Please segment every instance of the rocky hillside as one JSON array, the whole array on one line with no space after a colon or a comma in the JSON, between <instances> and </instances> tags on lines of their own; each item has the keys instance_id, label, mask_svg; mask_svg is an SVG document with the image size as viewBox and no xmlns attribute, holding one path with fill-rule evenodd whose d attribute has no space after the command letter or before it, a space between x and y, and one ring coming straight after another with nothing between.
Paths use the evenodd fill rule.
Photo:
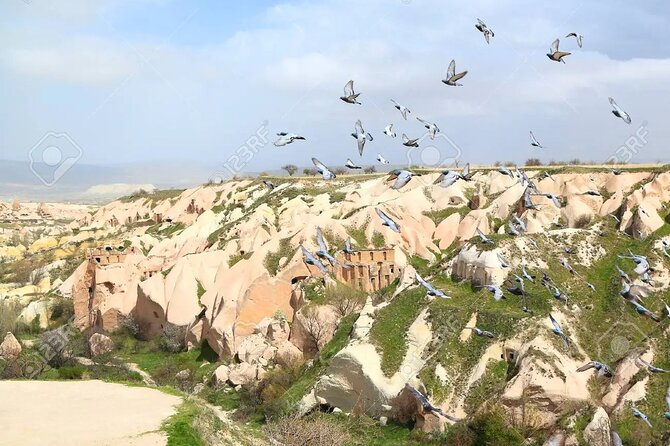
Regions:
<instances>
[{"instance_id":1,"label":"rocky hillside","mask_svg":"<svg viewBox=\"0 0 670 446\"><path fill-rule=\"evenodd\" d=\"M202 186L188 190L139 193L113 202L35 239L27 250L6 255L1 304L40 308L19 320L32 328L26 338L65 321L53 312L65 299L72 302L72 322L88 340L87 356L135 360L148 343L176 341L175 357L188 358L182 347L209 359L197 365L178 363L191 374L184 388L248 419L262 420L264 434L290 445L280 421L298 415L336 430L343 416L356 417L360 432L342 432L342 444L485 444L612 445L619 436L625 445L666 445L670 440L666 399L670 376L670 347L668 343L670 268L668 211L670 175L666 168L616 171L573 167L504 174L495 169L482 169L445 187L435 184L440 173L423 172L397 191L384 175L340 176L336 180L269 178L276 188L251 179ZM11 270L29 254L40 279L27 286ZM335 256L335 262L307 262L301 246L311 253ZM399 233L386 226L376 210L380 210L399 225ZM137 362L155 380L158 364ZM426 396L432 406L422 406L415 390ZM318 244L318 231L323 234L326 250ZM354 254L342 253L346 241Z\"/></svg>"}]
</instances>

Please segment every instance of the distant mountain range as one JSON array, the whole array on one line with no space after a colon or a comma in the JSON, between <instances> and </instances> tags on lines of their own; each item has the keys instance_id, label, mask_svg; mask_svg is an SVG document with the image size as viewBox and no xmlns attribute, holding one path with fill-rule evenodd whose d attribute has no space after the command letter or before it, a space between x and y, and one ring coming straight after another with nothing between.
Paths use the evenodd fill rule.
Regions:
<instances>
[{"instance_id":1,"label":"distant mountain range","mask_svg":"<svg viewBox=\"0 0 670 446\"><path fill-rule=\"evenodd\" d=\"M16 198L22 201L53 201L95 203L105 202L141 188L184 188L207 182L212 173L211 168L204 164L182 161L164 161L102 166L76 163L50 186L44 184L52 182L52 178L45 178L43 182L35 172L47 176L53 168L43 164L31 167L28 161L0 161L0 199L7 201Z\"/></svg>"}]
</instances>

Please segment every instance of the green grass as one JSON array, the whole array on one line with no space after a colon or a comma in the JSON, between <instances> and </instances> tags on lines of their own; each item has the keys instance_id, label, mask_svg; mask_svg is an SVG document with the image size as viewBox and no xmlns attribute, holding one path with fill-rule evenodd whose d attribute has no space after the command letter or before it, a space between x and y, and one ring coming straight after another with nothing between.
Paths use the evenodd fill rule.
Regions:
<instances>
[{"instance_id":1,"label":"green grass","mask_svg":"<svg viewBox=\"0 0 670 446\"><path fill-rule=\"evenodd\" d=\"M370 331L370 339L382 356L381 367L386 376L391 376L398 370L407 351L406 336L407 331L420 312L425 301L425 290L415 288L401 293L393 299L389 305L379 310Z\"/></svg>"},{"instance_id":2,"label":"green grass","mask_svg":"<svg viewBox=\"0 0 670 446\"><path fill-rule=\"evenodd\" d=\"M265 266L269 273L274 276L278 273L280 260L285 257L290 260L290 259L294 253L294 251L290 243L290 238L285 238L280 240L280 245L278 251L270 253L268 253L264 261Z\"/></svg>"},{"instance_id":3,"label":"green grass","mask_svg":"<svg viewBox=\"0 0 670 446\"><path fill-rule=\"evenodd\" d=\"M466 215L470 210L467 206L460 207L448 207L440 210L430 211L426 211L422 213L432 219L435 224L438 225L450 216L457 213L462 217Z\"/></svg>"},{"instance_id":4,"label":"green grass","mask_svg":"<svg viewBox=\"0 0 670 446\"><path fill-rule=\"evenodd\" d=\"M494 363L489 363L484 374L473 386L470 390L465 400L465 412L472 414L483 405L483 403L490 399L492 395L501 395L507 382L507 376L509 365L506 360L501 360Z\"/></svg>"},{"instance_id":5,"label":"green grass","mask_svg":"<svg viewBox=\"0 0 670 446\"><path fill-rule=\"evenodd\" d=\"M242 260L246 260L250 258L252 256L253 252L247 252L249 253L241 254L235 254L229 257L228 264L229 268L231 268L236 264Z\"/></svg>"},{"instance_id":6,"label":"green grass","mask_svg":"<svg viewBox=\"0 0 670 446\"><path fill-rule=\"evenodd\" d=\"M167 446L204 446L205 444L199 433L194 429L193 425L198 415L198 408L192 403L184 402L179 408L176 414L171 417L163 424L162 429L168 436Z\"/></svg>"},{"instance_id":7,"label":"green grass","mask_svg":"<svg viewBox=\"0 0 670 446\"><path fill-rule=\"evenodd\" d=\"M126 203L132 202L141 199L147 199L155 206L158 202L166 200L171 200L176 198L180 196L186 189L168 189L166 190L157 190L153 192L149 192L144 190L139 191L130 195L120 198L119 201Z\"/></svg>"},{"instance_id":8,"label":"green grass","mask_svg":"<svg viewBox=\"0 0 670 446\"><path fill-rule=\"evenodd\" d=\"M348 227L347 231L350 236L354 241L358 249L367 249L369 243L365 234L364 228Z\"/></svg>"},{"instance_id":9,"label":"green grass","mask_svg":"<svg viewBox=\"0 0 670 446\"><path fill-rule=\"evenodd\" d=\"M377 231L374 231L371 241L374 247L378 249L386 246L385 238L383 234Z\"/></svg>"}]
</instances>

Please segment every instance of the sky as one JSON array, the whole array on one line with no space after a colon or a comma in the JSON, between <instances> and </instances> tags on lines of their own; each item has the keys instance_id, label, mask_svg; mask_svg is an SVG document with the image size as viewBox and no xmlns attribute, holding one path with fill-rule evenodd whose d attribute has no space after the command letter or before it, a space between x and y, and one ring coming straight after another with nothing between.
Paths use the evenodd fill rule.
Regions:
<instances>
[{"instance_id":1,"label":"sky","mask_svg":"<svg viewBox=\"0 0 670 446\"><path fill-rule=\"evenodd\" d=\"M327 165L342 165L348 157L360 164L375 164L377 153L395 164L436 163L430 149L446 160L457 155L462 163L522 162L534 156L545 161L573 159L605 161L636 134L645 140L631 162L669 162L670 125L670 46L664 41L670 25L670 4L666 1L573 1L556 2L479 0L465 2L448 0L194 1L158 0L1 0L0 5L0 159L29 162L37 157L55 167L65 158L76 163L106 166L130 164L151 166L154 162L198 163L217 173L226 164L247 172L271 171L288 162L306 167L314 155ZM358 118L374 137L360 158L351 134ZM469 70L461 88L441 84L450 60L455 58L457 71ZM553 62L545 56L554 38L561 37L561 49L572 52L564 64ZM348 79L353 79L363 105L351 105L338 100ZM303 135L306 139L278 149L271 144L280 130ZM438 123L442 136L431 142L416 116ZM496 34L489 45L473 25L481 17ZM611 114L610 96L632 117L630 126ZM401 143L400 134L422 139L419 150L409 151ZM394 99L412 110L406 122L389 99ZM583 49L564 35L574 31L584 35ZM531 129L545 149L531 149L528 139ZM392 122L399 137L391 139L381 132ZM44 144L62 149L64 156L45 150ZM180 176L178 167L169 175Z\"/></svg>"}]
</instances>

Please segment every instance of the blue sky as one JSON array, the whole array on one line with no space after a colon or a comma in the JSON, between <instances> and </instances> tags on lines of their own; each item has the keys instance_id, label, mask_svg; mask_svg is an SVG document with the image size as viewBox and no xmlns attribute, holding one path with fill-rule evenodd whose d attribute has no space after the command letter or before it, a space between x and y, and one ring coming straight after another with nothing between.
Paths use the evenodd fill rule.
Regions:
<instances>
[{"instance_id":1,"label":"blue sky","mask_svg":"<svg viewBox=\"0 0 670 446\"><path fill-rule=\"evenodd\" d=\"M268 132L288 131L304 135L308 140L277 149L269 143L244 166L247 171L274 169L286 162L307 166L314 155L328 164L341 165L349 157L364 164L373 164L378 152L395 164L407 163L406 151L399 141L381 134L385 124L395 123L398 133L419 138L423 131L415 116L433 120L462 152L461 159L478 163L509 160L521 162L528 158L605 160L643 124L648 132L648 142L633 161L668 161L670 70L670 46L665 43L665 31L670 28L670 6L664 1L626 2L565 1L557 2L476 0L462 3L449 0L356 0L289 2L260 1L72 0L55 5L47 0L4 0L0 5L0 159L27 160L29 150L47 132L66 132L82 148L82 164L148 163L157 160L190 161L214 167L224 162L266 121ZM452 57L468 73L461 88L448 88L440 82ZM358 118L375 137L360 159L351 133ZM555 37L561 37L561 47L572 52L565 65L551 62L545 55ZM354 78L363 106L346 105L338 99L347 80ZM612 95L634 120L630 126L612 116L607 98ZM477 16L485 20L497 34L489 46L474 28ZM410 120L405 122L389 101L391 97L411 108ZM563 36L573 30L585 35L583 50ZM527 143L530 129L547 148L533 152Z\"/></svg>"}]
</instances>

